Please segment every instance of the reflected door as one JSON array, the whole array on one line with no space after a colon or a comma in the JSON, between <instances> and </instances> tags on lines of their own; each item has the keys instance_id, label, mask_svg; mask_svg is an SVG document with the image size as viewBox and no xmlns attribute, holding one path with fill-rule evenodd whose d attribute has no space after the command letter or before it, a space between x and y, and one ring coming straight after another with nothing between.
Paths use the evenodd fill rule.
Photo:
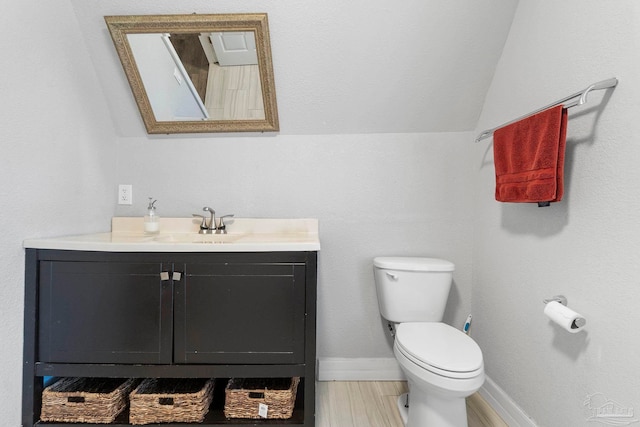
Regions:
<instances>
[{"instance_id":1,"label":"reflected door","mask_svg":"<svg viewBox=\"0 0 640 427\"><path fill-rule=\"evenodd\" d=\"M253 65L258 64L256 48L255 37L253 32L213 32L210 37L220 66L249 65Z\"/></svg>"}]
</instances>

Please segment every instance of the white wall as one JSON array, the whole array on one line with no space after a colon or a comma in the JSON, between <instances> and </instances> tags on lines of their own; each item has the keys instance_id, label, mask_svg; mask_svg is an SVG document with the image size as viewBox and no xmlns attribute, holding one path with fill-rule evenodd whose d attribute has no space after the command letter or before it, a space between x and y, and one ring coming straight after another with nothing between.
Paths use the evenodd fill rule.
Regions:
<instances>
[{"instance_id":1,"label":"white wall","mask_svg":"<svg viewBox=\"0 0 640 427\"><path fill-rule=\"evenodd\" d=\"M612 93L591 93L589 105L570 111L565 200L548 208L497 203L493 199L493 166L490 141L473 144L475 122L516 1L461 2L415 1L392 7L385 2L266 3L263 9L269 13L282 132L274 134L146 136L102 19L103 14L255 11L252 1L218 2L214 11L209 1L126 1L71 0L49 4L30 0L8 3L1 17L3 62L1 143L3 148L0 224L0 255L6 266L0 301L3 347L0 351L0 413L9 426L19 424L22 353L23 238L107 230L111 215L143 215L147 195L156 197L161 216L189 215L207 204L222 212L243 216L320 218L322 247L319 269L318 353L319 357L392 358L391 347L377 310L370 260L380 254L441 256L456 262L455 283L445 321L458 327L472 306L474 316L473 335L484 351L487 374L541 426L581 426L587 424L586 398L595 392L640 412L638 336L633 326L638 323L640 233L637 161L640 157L638 107L640 64L640 5L634 0L603 2L592 0L521 0L476 130L492 127L599 80L616 75L621 83ZM565 293L571 306L588 317L587 333L570 335L556 329L542 314L542 298ZM134 206L114 206L117 183L134 184ZM418 37L418 49L389 50L409 36ZM355 53L353 45L367 46Z\"/></svg>"},{"instance_id":2,"label":"white wall","mask_svg":"<svg viewBox=\"0 0 640 427\"><path fill-rule=\"evenodd\" d=\"M189 215L208 203L220 211L244 216L319 217L323 249L320 258L318 355L392 358L391 348L377 310L371 267L372 257L382 254L445 256L458 264L447 321L458 325L469 310L471 277L468 181L470 132L436 133L471 129L475 121L514 9L512 0L488 0L460 13L461 0L445 4L434 13L420 0L395 10L382 1L304 5L294 2L268 4L282 129L281 134L146 136L103 20L105 14L220 12L256 11L253 2L218 2L214 11L208 1L194 0L177 4L172 1L68 1L48 4L28 0L7 3L0 19L3 77L0 81L4 119L0 125L4 164L0 171L3 208L0 212L0 255L6 265L0 301L3 347L0 351L0 412L3 424L19 426L21 402L24 238L108 230L112 215L142 215L147 194L157 197L160 215ZM416 57L410 48L394 53L393 59L379 64L381 46L390 46L407 35L415 36L424 52ZM474 37L478 14L490 15L495 10L501 19L481 41ZM134 184L134 206L115 208L116 184ZM452 98L438 78L457 76ZM354 57L350 47L364 42L367 48ZM296 50L294 32L308 44ZM406 84L418 81L419 89ZM435 90L420 92L427 85ZM478 43L487 51L476 51ZM121 135L143 135L131 139Z\"/></svg>"},{"instance_id":3,"label":"white wall","mask_svg":"<svg viewBox=\"0 0 640 427\"><path fill-rule=\"evenodd\" d=\"M86 0L50 3L27 1L7 3L1 17L3 62L1 143L3 151L0 222L0 255L6 266L0 301L3 347L0 351L0 415L9 426L19 424L21 378L23 271L22 240L28 237L107 230L111 215L143 215L146 195L157 197L160 215L189 215L208 203L223 213L232 212L244 216L309 216L321 219L318 356L391 357L390 346L378 315L371 273L371 257L381 254L437 254L458 264L447 322L458 325L468 312L473 291L474 337L483 348L488 375L541 426L581 426L586 424L585 398L595 392L640 411L640 391L637 386L639 338L633 326L638 323L640 233L637 161L640 157L638 107L640 64L640 7L635 0L604 2L593 0L521 0L508 42L488 94L477 130L494 126L604 78L617 76L621 84L610 94L592 93L589 105L570 111L565 200L548 208L493 202L493 166L489 141L473 145L471 132L439 133L435 130L469 130L479 109L473 105L458 119L433 107L461 108L463 96L451 104L443 92L432 93L430 105L403 89L415 114L404 118L393 103L382 112L372 107L378 99L394 99L389 92L369 93L370 82L401 82L425 73L394 74L391 67L371 70L366 51L346 62L349 79L326 65L324 48L356 23L367 31L353 34L354 40L381 44L377 29L390 36L400 21L413 31L432 29L424 38L441 43L419 60L443 72L477 65L482 70L477 80L460 73L461 87L480 101L493 66L482 52L457 51L446 57L445 28L426 24L423 15L440 22L454 12L432 13L435 2L414 2L396 10L377 3L374 15L365 23L359 13L369 6L363 3L317 6L269 5L282 131L280 135L115 137L114 125L123 134L139 134L142 122L118 117L112 122L104 102L137 114L101 18L104 8L87 18L88 9L101 6ZM588 318L586 334L569 335L556 329L542 314L542 299L558 293L567 295L570 305ZM295 43L286 31L308 28L308 15L316 15L321 37L313 32L314 51L289 53ZM115 1L114 13L167 12L169 3ZM134 184L134 206L114 208L116 183ZM357 98L344 97L339 89L357 81ZM318 82L340 82L338 87L319 96ZM494 34L490 58L498 57L500 34ZM211 12L209 3L195 2L193 10ZM461 16L480 17L481 10L461 10ZM486 18L477 20L498 33ZM101 89L118 94L114 102ZM368 113L353 108L352 98ZM93 69L84 41L90 46ZM104 72L107 83L95 76ZM27 22L35 31L23 31Z\"/></svg>"},{"instance_id":4,"label":"white wall","mask_svg":"<svg viewBox=\"0 0 640 427\"><path fill-rule=\"evenodd\" d=\"M257 11L254 1L217 2L154 0L127 1L71 0L119 131L117 182L133 184L135 206L116 210L118 215L143 215L147 195L157 198L160 215L188 215L209 204L222 214L232 212L239 216L280 217L310 216L320 219L323 250L320 256L318 356L323 357L392 358L391 346L378 313L371 268L372 257L379 255L425 255L446 257L457 263L456 282L446 320L460 326L470 308L470 202L467 184L470 130L474 127L518 1L512 0L452 1L416 0L393 6L383 0L347 2L336 0L307 3L288 1L263 3ZM268 12L281 131L276 134L146 136L104 24L103 15L181 13Z\"/></svg>"},{"instance_id":5,"label":"white wall","mask_svg":"<svg viewBox=\"0 0 640 427\"><path fill-rule=\"evenodd\" d=\"M453 1L411 1L396 8L384 1L304 3L292 1L264 3L258 11L251 1L218 2L213 9L209 1L127 1L71 0L119 130L117 181L134 185L134 207L118 207L117 215L143 215L148 195L157 199L160 215L187 216L208 204L221 213L265 217L313 216L320 220L323 249L320 258L318 354L322 357L394 357L378 313L371 271L372 258L377 255L430 255L450 258L459 266L446 320L460 326L470 308L470 202L467 184L470 129L474 126L515 10L515 0ZM199 13L268 12L281 130L278 134L194 135L144 136L141 123L104 24L103 15L126 14L184 13L185 8Z\"/></svg>"},{"instance_id":6,"label":"white wall","mask_svg":"<svg viewBox=\"0 0 640 427\"><path fill-rule=\"evenodd\" d=\"M122 138L118 145L118 180L134 185L134 206L118 208L117 215L144 215L147 197L155 197L159 215L184 216L200 212L203 206L211 206L220 214L232 213L242 217L313 217L319 219L322 250L319 257L318 314L318 357L394 358L378 311L372 269L372 257L382 255L423 255L444 257L456 263L455 283L445 320L461 326L470 308L470 234L471 190L468 186L471 133L467 133L294 136L215 138Z\"/></svg>"},{"instance_id":7,"label":"white wall","mask_svg":"<svg viewBox=\"0 0 640 427\"><path fill-rule=\"evenodd\" d=\"M605 397L640 412L640 390L638 383L640 341L635 325L640 322L640 264L637 257L640 252L640 199L638 194L640 146L638 142L640 105L640 4L634 0L607 2L592 0L521 0L478 126L478 131L500 124L577 91L594 82L616 76L621 82L612 93L593 92L588 105L569 110L565 200L544 209L529 205L495 203L491 140L475 145L475 180L473 272L474 337L483 349L487 374L541 426L585 426L590 410L582 404L589 395L602 392ZM588 320L586 332L572 335L553 326L543 314L542 299L558 294L567 295L569 306L582 313Z\"/></svg>"},{"instance_id":8,"label":"white wall","mask_svg":"<svg viewBox=\"0 0 640 427\"><path fill-rule=\"evenodd\" d=\"M449 1L451 8L438 9L436 2L412 2L396 8L372 2L296 3L268 4L283 133L278 136L217 136L114 138L114 125L124 135L140 135L142 127L131 98L101 17L110 8L112 13L175 13L175 2L74 0L49 4L31 0L7 3L1 16L3 64L1 140L3 151L0 254L6 266L0 302L3 348L0 352L0 412L9 425L19 424L22 329L23 262L21 242L25 237L105 230L113 213L116 183L134 184L134 206L116 213L142 215L146 194L157 197L161 215L185 215L210 204L220 211L250 216L319 216L323 248L320 259L319 355L391 357L377 313L370 273L371 257L380 254L423 254L447 257L459 264L448 322L459 323L468 310L472 275L469 237L473 234L473 333L483 349L488 374L542 426L585 426L585 396L597 392L640 411L640 391L636 386L638 341L634 326L638 322L640 226L638 222L638 126L640 7L635 0L604 2L593 0L522 0L477 129L494 126L600 79L616 76L621 82L611 95L592 94L593 103L570 112L566 200L547 208L493 202L493 166L488 141L473 145L470 132L439 134L437 130L470 130L500 49L501 27L481 14L502 9L499 21L504 23L514 2L494 2L492 11L479 1L471 10ZM400 39L397 28L424 32L426 54L419 56L420 65L398 75L388 61L372 69L370 57L382 57L375 48ZM543 316L541 299L561 292L589 321L586 334L569 335L555 329ZM447 90L431 92L429 104L402 85L407 79L429 76L437 80L448 74L460 77L459 94L472 94L472 106L457 117L466 97L447 98ZM326 49L357 24L359 29L348 40L365 43L373 53L339 50L343 72L328 65ZM227 12L236 4L193 1L179 12ZM311 51L294 50L296 39L287 34L297 29L315 45ZM90 45L91 58L107 94L101 92L83 43ZM463 19L455 26L438 25L454 15L453 8ZM382 110L370 107L387 98L395 101ZM317 83L338 82L337 87L323 92ZM400 86L403 95L394 99L389 84ZM355 86L356 96L346 97L340 89ZM381 82L382 92L370 91L371 83ZM471 50L451 49L453 41ZM411 99L410 116L401 109ZM103 101L112 106L113 124ZM468 44L474 34L484 43ZM306 31L312 21L319 32ZM38 31L24 31L26 22ZM456 72L472 68L474 75ZM478 37L491 31L491 40ZM242 2L243 11L254 5ZM490 53L482 50L491 41Z\"/></svg>"},{"instance_id":9,"label":"white wall","mask_svg":"<svg viewBox=\"0 0 640 427\"><path fill-rule=\"evenodd\" d=\"M0 351L0 424L8 426L20 426L22 376L24 261L22 241L28 237L87 232L108 229L108 220L113 214L115 133L103 96L80 35L73 12L68 2L41 2L33 0L6 2L0 15L2 67L0 114L0 143L2 147L2 166L0 170L0 237L0 258L3 262L2 285L0 289L0 317L2 344ZM25 30L27 22L32 31Z\"/></svg>"},{"instance_id":10,"label":"white wall","mask_svg":"<svg viewBox=\"0 0 640 427\"><path fill-rule=\"evenodd\" d=\"M281 135L456 132L472 130L475 125L513 16L517 0L410 0L399 3L377 0L302 2L295 0L256 2L252 0L220 0L213 3L209 0L71 0L84 38L88 46L118 131L122 136L146 136L104 21L103 15L264 12L268 14Z\"/></svg>"}]
</instances>

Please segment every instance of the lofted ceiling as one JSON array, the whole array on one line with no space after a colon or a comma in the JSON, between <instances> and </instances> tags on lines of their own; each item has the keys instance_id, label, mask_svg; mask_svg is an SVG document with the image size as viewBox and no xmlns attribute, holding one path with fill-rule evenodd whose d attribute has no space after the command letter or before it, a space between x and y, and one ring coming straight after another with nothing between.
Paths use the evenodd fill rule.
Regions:
<instances>
[{"instance_id":1,"label":"lofted ceiling","mask_svg":"<svg viewBox=\"0 0 640 427\"><path fill-rule=\"evenodd\" d=\"M406 0L402 2L383 0L329 0L314 2L291 0L266 1L230 0L109 0L71 0L86 47L93 63L116 128L121 136L143 136L145 131L103 19L105 15L268 12L281 133L290 135L435 132L449 132L474 130L515 12L518 0Z\"/></svg>"}]
</instances>

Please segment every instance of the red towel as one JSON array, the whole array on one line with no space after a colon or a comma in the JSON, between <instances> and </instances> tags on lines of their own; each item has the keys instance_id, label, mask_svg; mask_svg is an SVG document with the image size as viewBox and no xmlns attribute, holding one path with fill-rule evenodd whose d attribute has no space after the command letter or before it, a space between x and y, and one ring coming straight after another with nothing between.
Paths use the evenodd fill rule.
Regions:
<instances>
[{"instance_id":1,"label":"red towel","mask_svg":"<svg viewBox=\"0 0 640 427\"><path fill-rule=\"evenodd\" d=\"M494 159L496 175L495 199L504 202L537 202L542 206L547 202L561 201L564 190L563 177L566 139L567 113L563 106L559 105L494 131Z\"/></svg>"}]
</instances>

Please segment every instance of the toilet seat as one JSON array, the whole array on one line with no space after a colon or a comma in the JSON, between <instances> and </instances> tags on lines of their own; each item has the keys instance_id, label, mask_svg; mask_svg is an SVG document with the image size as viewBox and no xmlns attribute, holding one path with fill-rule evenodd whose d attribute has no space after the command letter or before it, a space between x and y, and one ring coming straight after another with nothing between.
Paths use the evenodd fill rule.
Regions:
<instances>
[{"instance_id":1,"label":"toilet seat","mask_svg":"<svg viewBox=\"0 0 640 427\"><path fill-rule=\"evenodd\" d=\"M475 341L462 332L444 323L434 322L411 322L399 324L396 330L396 336L395 345L400 352L415 364L435 374L454 379L463 379L472 378L482 374L484 369L483 364L482 352Z\"/></svg>"}]
</instances>

